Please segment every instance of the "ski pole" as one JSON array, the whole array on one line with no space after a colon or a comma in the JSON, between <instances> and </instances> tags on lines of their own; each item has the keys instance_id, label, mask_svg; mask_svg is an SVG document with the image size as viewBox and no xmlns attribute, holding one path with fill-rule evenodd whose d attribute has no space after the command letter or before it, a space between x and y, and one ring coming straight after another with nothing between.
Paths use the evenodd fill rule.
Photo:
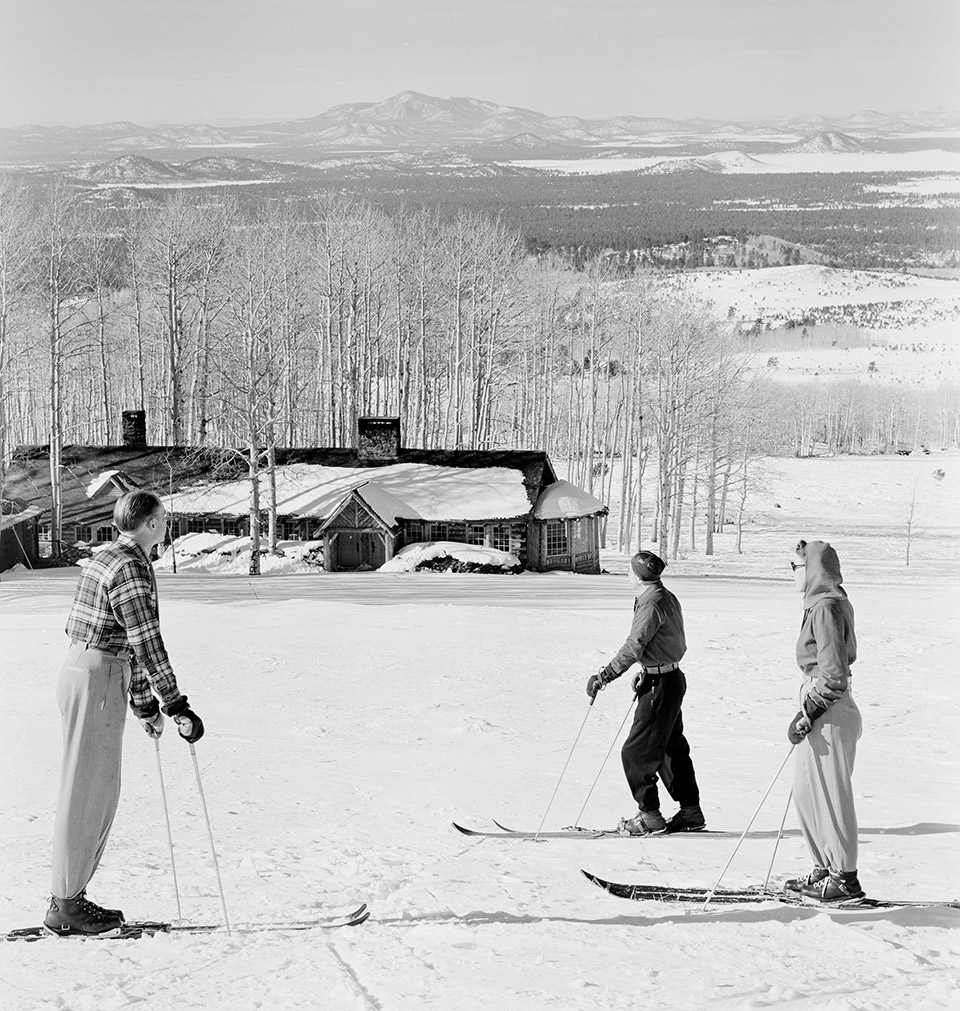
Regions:
<instances>
[{"instance_id":1,"label":"ski pole","mask_svg":"<svg viewBox=\"0 0 960 1011\"><path fill-rule=\"evenodd\" d=\"M766 892L772 872L778 848L783 834L785 823L790 807L792 800L793 789L791 787L784 812L777 835L770 863L763 886L763 891Z\"/></svg>"},{"instance_id":2,"label":"ski pole","mask_svg":"<svg viewBox=\"0 0 960 1011\"><path fill-rule=\"evenodd\" d=\"M574 828L579 828L580 819L591 796L598 782L604 768L629 716L632 711L636 697L633 695L626 713L613 739L587 795L579 812L574 823Z\"/></svg>"},{"instance_id":3,"label":"ski pole","mask_svg":"<svg viewBox=\"0 0 960 1011\"><path fill-rule=\"evenodd\" d=\"M182 921L182 914L174 855L171 827L165 787L160 754L160 741L158 736L154 738L156 758L166 825L171 867L177 907L177 918L178 922Z\"/></svg>"},{"instance_id":4,"label":"ski pole","mask_svg":"<svg viewBox=\"0 0 960 1011\"><path fill-rule=\"evenodd\" d=\"M596 694L590 700L579 730L568 755L562 771L533 840L534 842L538 841L540 833L542 830L548 814L559 788L580 737L582 733L591 709L596 699Z\"/></svg>"},{"instance_id":5,"label":"ski pole","mask_svg":"<svg viewBox=\"0 0 960 1011\"><path fill-rule=\"evenodd\" d=\"M221 879L214 841L202 784L199 766L194 745L193 743L189 743L190 752L192 757L201 803L203 810L217 882L226 929L229 935L231 931Z\"/></svg>"},{"instance_id":6,"label":"ski pole","mask_svg":"<svg viewBox=\"0 0 960 1011\"><path fill-rule=\"evenodd\" d=\"M707 908L723 877L731 864L751 827L787 762L795 749L796 745L792 745L783 760L741 836L729 859L720 874L715 884L708 894L702 908L703 910Z\"/></svg>"}]
</instances>

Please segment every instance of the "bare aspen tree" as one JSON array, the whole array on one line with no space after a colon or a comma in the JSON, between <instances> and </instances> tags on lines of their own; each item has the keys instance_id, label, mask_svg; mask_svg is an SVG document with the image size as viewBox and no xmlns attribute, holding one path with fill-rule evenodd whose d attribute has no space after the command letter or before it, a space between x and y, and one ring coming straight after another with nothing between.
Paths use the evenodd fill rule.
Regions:
<instances>
[{"instance_id":1,"label":"bare aspen tree","mask_svg":"<svg viewBox=\"0 0 960 1011\"><path fill-rule=\"evenodd\" d=\"M911 557L911 550L917 533L919 480L914 485L903 509L903 536L905 551L905 565L909 568Z\"/></svg>"},{"instance_id":2,"label":"bare aspen tree","mask_svg":"<svg viewBox=\"0 0 960 1011\"><path fill-rule=\"evenodd\" d=\"M91 298L83 246L84 237L88 232L77 198L58 183L46 192L38 222L38 278L43 301L48 340L47 351L49 411L49 464L51 488L51 551L59 557L62 547L62 453L66 432L64 401L65 371L70 360L83 352L76 336L90 325L87 310Z\"/></svg>"},{"instance_id":3,"label":"bare aspen tree","mask_svg":"<svg viewBox=\"0 0 960 1011\"><path fill-rule=\"evenodd\" d=\"M95 334L94 346L96 350L99 385L98 409L89 413L91 421L99 417L103 426L98 439L91 433L89 440L109 445L117 427L116 407L113 402L113 383L111 379L111 368L116 351L109 332L110 317L116 313L121 263L121 249L116 237L106 231L106 222L93 217L89 222L90 232L85 238L87 267L95 316L91 324Z\"/></svg>"},{"instance_id":4,"label":"bare aspen tree","mask_svg":"<svg viewBox=\"0 0 960 1011\"><path fill-rule=\"evenodd\" d=\"M28 353L30 303L32 288L31 262L35 240L34 209L25 188L7 176L0 174L0 502L3 498L4 477L12 448L10 436L10 376Z\"/></svg>"},{"instance_id":5,"label":"bare aspen tree","mask_svg":"<svg viewBox=\"0 0 960 1011\"><path fill-rule=\"evenodd\" d=\"M449 343L449 354L446 371L450 386L446 406L446 419L443 429L449 436L452 449L465 449L464 424L464 382L463 369L465 358L465 333L467 304L472 293L470 288L472 247L470 242L471 220L468 214L461 211L450 225L442 230L448 270L447 334Z\"/></svg>"},{"instance_id":6,"label":"bare aspen tree","mask_svg":"<svg viewBox=\"0 0 960 1011\"><path fill-rule=\"evenodd\" d=\"M148 275L147 280L162 333L163 373L166 396L164 415L166 422L165 441L175 445L184 444L188 429L187 393L188 387L187 373L191 363L190 342L192 331L191 321L197 310L196 287L203 265L201 216L195 198L177 192L161 205L151 210L145 225L144 262Z\"/></svg>"},{"instance_id":7,"label":"bare aspen tree","mask_svg":"<svg viewBox=\"0 0 960 1011\"><path fill-rule=\"evenodd\" d=\"M267 472L271 550L276 550L277 530L275 468L276 433L282 410L283 369L293 364L284 360L283 325L283 300L282 234L267 221L261 220L232 234L229 246L224 311L222 315L222 339L216 357L232 431L243 445L250 485L249 515L251 548L250 575L259 575L263 509L260 474Z\"/></svg>"},{"instance_id":8,"label":"bare aspen tree","mask_svg":"<svg viewBox=\"0 0 960 1011\"><path fill-rule=\"evenodd\" d=\"M136 393L134 404L139 409L146 409L145 323L144 318L144 299L145 293L142 275L143 271L145 214L138 205L131 203L125 209L123 219L123 243L124 265L131 294L135 359Z\"/></svg>"},{"instance_id":9,"label":"bare aspen tree","mask_svg":"<svg viewBox=\"0 0 960 1011\"><path fill-rule=\"evenodd\" d=\"M187 416L187 439L191 444L202 446L207 444L212 413L210 409L211 358L214 324L223 306L224 296L220 285L228 243L234 230L240 226L236 204L230 199L198 211L194 219L195 234L193 239L194 263L191 287L192 312L190 318L193 359L185 412Z\"/></svg>"}]
</instances>

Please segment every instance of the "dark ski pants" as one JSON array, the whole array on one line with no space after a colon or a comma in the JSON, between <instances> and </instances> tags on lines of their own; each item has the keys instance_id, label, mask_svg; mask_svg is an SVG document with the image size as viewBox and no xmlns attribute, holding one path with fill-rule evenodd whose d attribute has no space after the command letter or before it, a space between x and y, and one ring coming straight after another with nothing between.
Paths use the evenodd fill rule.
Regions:
<instances>
[{"instance_id":1,"label":"dark ski pants","mask_svg":"<svg viewBox=\"0 0 960 1011\"><path fill-rule=\"evenodd\" d=\"M699 805L699 791L688 743L683 732L681 707L686 689L685 675L679 670L660 675L644 675L639 687L633 723L621 751L623 765L628 784L640 811L658 811L660 806L657 782L658 774L671 798L684 808Z\"/></svg>"}]
</instances>

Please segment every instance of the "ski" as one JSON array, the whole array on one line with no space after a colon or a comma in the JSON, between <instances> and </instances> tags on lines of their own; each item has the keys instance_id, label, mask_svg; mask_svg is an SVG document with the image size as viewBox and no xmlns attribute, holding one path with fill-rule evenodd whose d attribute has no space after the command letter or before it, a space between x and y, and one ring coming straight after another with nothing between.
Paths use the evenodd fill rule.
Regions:
<instances>
[{"instance_id":1,"label":"ski","mask_svg":"<svg viewBox=\"0 0 960 1011\"><path fill-rule=\"evenodd\" d=\"M370 917L371 912L365 902L350 912L302 920L276 921L235 925L231 927L231 933L244 934L267 932L327 930L360 925ZM161 921L137 920L126 922L116 931L98 935L73 934L64 936L93 940L112 940L135 939L160 933L184 933L203 934L228 933L224 924L192 924ZM5 936L6 941L35 941L58 936L42 925L11 930Z\"/></svg>"},{"instance_id":2,"label":"ski","mask_svg":"<svg viewBox=\"0 0 960 1011\"><path fill-rule=\"evenodd\" d=\"M572 826L565 826L556 831L566 836L575 837L589 836L594 837L606 835L617 834L617 829L590 828L574 825ZM537 834L531 831L511 828L493 818L493 823L503 832L511 835L534 836Z\"/></svg>"},{"instance_id":3,"label":"ski","mask_svg":"<svg viewBox=\"0 0 960 1011\"><path fill-rule=\"evenodd\" d=\"M582 869L581 874L594 884L615 896L636 901L648 901L705 903L709 897L710 904L738 904L768 902L773 901L791 905L799 905L817 909L860 909L905 907L918 908L939 907L960 908L960 901L906 900L886 900L867 897L826 904L816 902L796 894L779 891L763 891L758 888L728 889L719 888L715 890L703 887L682 888L643 884L623 884L609 881Z\"/></svg>"},{"instance_id":4,"label":"ski","mask_svg":"<svg viewBox=\"0 0 960 1011\"><path fill-rule=\"evenodd\" d=\"M588 839L611 838L645 840L667 837L712 835L725 837L731 833L719 832L712 832L706 829L693 832L661 833L645 836L622 833L616 828L590 828L571 826L556 830L539 832L513 829L494 820L497 831L472 829L453 822L453 826L461 833L468 836L508 839Z\"/></svg>"},{"instance_id":5,"label":"ski","mask_svg":"<svg viewBox=\"0 0 960 1011\"><path fill-rule=\"evenodd\" d=\"M576 838L596 839L611 834L611 832L600 830L587 830L577 829L537 832L522 832L500 829L496 831L487 831L468 828L453 821L453 826L457 831L466 836L508 839L543 839Z\"/></svg>"}]
</instances>

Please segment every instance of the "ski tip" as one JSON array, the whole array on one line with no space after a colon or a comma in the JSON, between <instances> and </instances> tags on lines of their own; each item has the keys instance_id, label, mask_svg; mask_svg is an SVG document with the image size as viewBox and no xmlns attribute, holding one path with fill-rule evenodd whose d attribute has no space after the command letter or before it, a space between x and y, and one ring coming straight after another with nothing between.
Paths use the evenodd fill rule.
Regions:
<instances>
[{"instance_id":1,"label":"ski tip","mask_svg":"<svg viewBox=\"0 0 960 1011\"><path fill-rule=\"evenodd\" d=\"M609 890L609 882L586 870L581 868L580 872L588 881L605 890Z\"/></svg>"},{"instance_id":2,"label":"ski tip","mask_svg":"<svg viewBox=\"0 0 960 1011\"><path fill-rule=\"evenodd\" d=\"M471 829L461 825L456 822L452 822L453 827L460 833L467 836L481 836L487 834L477 830Z\"/></svg>"}]
</instances>

